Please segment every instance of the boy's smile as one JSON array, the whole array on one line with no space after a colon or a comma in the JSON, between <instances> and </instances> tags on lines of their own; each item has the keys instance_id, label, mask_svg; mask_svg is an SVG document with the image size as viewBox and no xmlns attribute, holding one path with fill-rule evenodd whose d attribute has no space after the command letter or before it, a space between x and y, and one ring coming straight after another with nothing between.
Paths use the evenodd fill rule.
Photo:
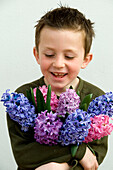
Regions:
<instances>
[{"instance_id":1,"label":"boy's smile","mask_svg":"<svg viewBox=\"0 0 113 170\"><path fill-rule=\"evenodd\" d=\"M56 72L55 74L55 72L51 72L51 74L57 78L60 77L58 78L62 78L68 74L66 73L60 73Z\"/></svg>"},{"instance_id":2,"label":"boy's smile","mask_svg":"<svg viewBox=\"0 0 113 170\"><path fill-rule=\"evenodd\" d=\"M84 33L79 31L75 32L73 30L65 29L59 29L59 30L48 27L44 27L41 32L40 35L40 39L38 49L38 54L36 51L36 47L34 53L34 54L38 63L44 76L45 82L47 85L50 84L53 90L57 93L61 93L61 92L66 90L71 84L76 89L78 84L78 80L77 76L81 68L85 68L91 59L89 60L90 55L88 55L85 59L84 56L85 52L84 47Z\"/></svg>"}]
</instances>

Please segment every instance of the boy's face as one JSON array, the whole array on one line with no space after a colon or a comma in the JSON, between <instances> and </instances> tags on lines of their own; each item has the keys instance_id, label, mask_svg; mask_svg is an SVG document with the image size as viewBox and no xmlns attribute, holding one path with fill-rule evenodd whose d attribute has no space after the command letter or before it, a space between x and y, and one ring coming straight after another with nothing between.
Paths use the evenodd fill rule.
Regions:
<instances>
[{"instance_id":1,"label":"boy's face","mask_svg":"<svg viewBox=\"0 0 113 170\"><path fill-rule=\"evenodd\" d=\"M71 85L75 87L77 86L78 80L77 76L81 68L85 68L91 59L91 55L87 55L85 59L84 56L85 53L84 48L84 34L81 32L75 32L72 30L63 29L59 29L59 30L46 27L44 27L41 32L40 36L40 40L38 48L38 53L36 52L36 48L34 48L34 54L43 74L45 78L46 85L50 84L52 88L55 92L60 92L65 91L65 89Z\"/></svg>"}]
</instances>

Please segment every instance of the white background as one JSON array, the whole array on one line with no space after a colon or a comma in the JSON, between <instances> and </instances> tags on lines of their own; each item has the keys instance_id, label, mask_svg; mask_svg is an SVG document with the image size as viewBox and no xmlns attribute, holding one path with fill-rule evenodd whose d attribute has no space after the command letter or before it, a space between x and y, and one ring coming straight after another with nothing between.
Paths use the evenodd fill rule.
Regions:
<instances>
[{"instance_id":1,"label":"white background","mask_svg":"<svg viewBox=\"0 0 113 170\"><path fill-rule=\"evenodd\" d=\"M0 0L0 97L5 90L9 88L12 92L18 87L23 84L39 78L41 75L39 68L33 56L32 49L34 45L34 39L35 31L34 27L37 20L49 10L58 7L60 1L56 0ZM94 57L93 60L88 67L80 72L80 76L84 79L102 88L105 92L109 91L113 91L113 35L113 0L61 0L61 4L76 8L82 12L95 23L95 27L96 37L93 42L92 52ZM8 135L6 117L5 109L0 102L0 170L16 170L16 163L15 163L10 145L10 140ZM106 158L98 170L113 170L113 163L112 159L113 151L113 132L109 139L109 149Z\"/></svg>"}]
</instances>

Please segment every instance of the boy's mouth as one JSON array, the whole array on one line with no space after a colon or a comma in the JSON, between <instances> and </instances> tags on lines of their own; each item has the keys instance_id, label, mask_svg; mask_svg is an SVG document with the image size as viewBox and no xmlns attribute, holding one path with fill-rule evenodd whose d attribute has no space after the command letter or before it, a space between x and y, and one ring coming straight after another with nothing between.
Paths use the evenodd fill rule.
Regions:
<instances>
[{"instance_id":1,"label":"boy's mouth","mask_svg":"<svg viewBox=\"0 0 113 170\"><path fill-rule=\"evenodd\" d=\"M55 73L51 72L52 75L59 78L62 78L68 74L66 73L57 73L53 72Z\"/></svg>"}]
</instances>

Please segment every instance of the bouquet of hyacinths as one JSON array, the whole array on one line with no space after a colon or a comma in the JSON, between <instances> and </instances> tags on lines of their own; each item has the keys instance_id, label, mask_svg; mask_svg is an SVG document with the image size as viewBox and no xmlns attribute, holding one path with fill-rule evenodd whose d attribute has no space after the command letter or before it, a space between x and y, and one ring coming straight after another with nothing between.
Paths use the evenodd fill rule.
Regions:
<instances>
[{"instance_id":1,"label":"bouquet of hyacinths","mask_svg":"<svg viewBox=\"0 0 113 170\"><path fill-rule=\"evenodd\" d=\"M66 92L61 93L59 99L52 90L51 92L51 87L49 84L48 88L44 86L38 88L27 90L27 99L23 94L19 93L9 93L8 89L5 94L4 92L1 100L6 108L6 112L9 114L10 118L19 123L22 127L21 129L26 132L30 127L34 128L34 139L41 144L55 145L60 144L63 146L66 145L71 145L71 150L72 156L75 156L78 146L83 142L87 143L96 140L100 139L105 136L110 135L113 130L113 125L110 120L113 114L113 93L111 92L104 95L98 97L91 101L92 97L92 94L87 95L81 102L79 95L72 89L67 89Z\"/></svg>"}]
</instances>

